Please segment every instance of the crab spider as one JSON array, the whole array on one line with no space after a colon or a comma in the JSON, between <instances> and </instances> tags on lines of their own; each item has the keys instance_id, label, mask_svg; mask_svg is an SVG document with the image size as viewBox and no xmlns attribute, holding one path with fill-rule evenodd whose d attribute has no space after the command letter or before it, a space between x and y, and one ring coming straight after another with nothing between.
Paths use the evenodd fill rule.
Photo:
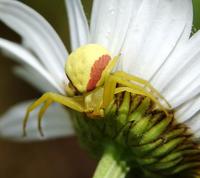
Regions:
<instances>
[{"instance_id":1,"label":"crab spider","mask_svg":"<svg viewBox=\"0 0 200 178\"><path fill-rule=\"evenodd\" d=\"M43 135L41 123L44 114L48 107L54 102L56 102L68 107L79 112L86 113L88 117L93 118L100 118L104 116L104 109L111 103L114 98L115 94L120 93L126 91L130 93L135 94L142 95L148 97L162 110L163 110L166 115L168 115L168 110L171 108L167 101L153 88L149 82L138 77L130 75L124 72L120 71L112 73L112 70L116 64L118 60L120 55L116 56L111 60L110 54L106 49L99 45L94 44L91 44L80 47L69 55L65 68L66 75L67 75L70 81L66 88L66 96L50 92L45 93L41 97L28 107L23 123L23 135L26 135L26 127L28 120L30 112L43 103L44 104L40 109L38 116L38 129L41 135ZM168 107L168 109L163 104L159 101L163 101Z\"/></svg>"}]
</instances>

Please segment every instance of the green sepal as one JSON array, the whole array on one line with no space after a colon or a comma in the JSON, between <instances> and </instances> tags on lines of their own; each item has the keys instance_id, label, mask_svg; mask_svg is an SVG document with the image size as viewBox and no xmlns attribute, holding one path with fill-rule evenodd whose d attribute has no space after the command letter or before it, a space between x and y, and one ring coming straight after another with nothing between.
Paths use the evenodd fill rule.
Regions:
<instances>
[{"instance_id":1,"label":"green sepal","mask_svg":"<svg viewBox=\"0 0 200 178\"><path fill-rule=\"evenodd\" d=\"M127 123L118 133L118 134L115 139L116 139L117 143L119 143L123 145L124 146L126 146L128 141L127 142L128 135L127 137L131 123Z\"/></svg>"},{"instance_id":2,"label":"green sepal","mask_svg":"<svg viewBox=\"0 0 200 178\"><path fill-rule=\"evenodd\" d=\"M173 152L167 155L163 158L160 160L160 164L161 163L172 161L180 158L183 157L183 153L181 152Z\"/></svg>"},{"instance_id":3,"label":"green sepal","mask_svg":"<svg viewBox=\"0 0 200 178\"><path fill-rule=\"evenodd\" d=\"M111 100L113 101L107 106L107 109L106 107L104 111L105 117L110 118L112 118L114 116L117 109L117 106L115 104L115 100Z\"/></svg>"},{"instance_id":4,"label":"green sepal","mask_svg":"<svg viewBox=\"0 0 200 178\"><path fill-rule=\"evenodd\" d=\"M125 92L123 101L122 102L118 110L118 115L116 119L117 119L118 127L117 125L117 130L121 129L122 128L124 124L126 124L129 112L130 100L130 93L126 92Z\"/></svg>"},{"instance_id":5,"label":"green sepal","mask_svg":"<svg viewBox=\"0 0 200 178\"><path fill-rule=\"evenodd\" d=\"M171 173L172 174L176 174L180 172L190 168L191 169L192 168L199 167L200 166L200 162L193 162L191 163L181 164L175 168L173 170Z\"/></svg>"},{"instance_id":6,"label":"green sepal","mask_svg":"<svg viewBox=\"0 0 200 178\"><path fill-rule=\"evenodd\" d=\"M134 112L138 106L141 102L142 101L142 97L138 95L133 96L131 97L132 101L130 104L130 113Z\"/></svg>"},{"instance_id":7,"label":"green sepal","mask_svg":"<svg viewBox=\"0 0 200 178\"><path fill-rule=\"evenodd\" d=\"M105 131L111 138L115 136L117 131L117 127L116 118L117 106L115 102L114 104L114 100L109 106L110 107L106 109L105 116Z\"/></svg>"},{"instance_id":8,"label":"green sepal","mask_svg":"<svg viewBox=\"0 0 200 178\"><path fill-rule=\"evenodd\" d=\"M159 122L159 119L160 121L163 116L164 118L163 113L156 113L158 114L154 114L147 128L147 130L150 130L155 124Z\"/></svg>"},{"instance_id":9,"label":"green sepal","mask_svg":"<svg viewBox=\"0 0 200 178\"><path fill-rule=\"evenodd\" d=\"M180 147L175 150L180 151L196 148L195 147L197 146L193 143L191 142L187 143L188 142L184 143L185 144L178 146Z\"/></svg>"},{"instance_id":10,"label":"green sepal","mask_svg":"<svg viewBox=\"0 0 200 178\"><path fill-rule=\"evenodd\" d=\"M185 137L178 137L178 138L171 140L161 146L154 150L151 154L153 157L160 157L165 155L171 151L185 140Z\"/></svg>"},{"instance_id":11,"label":"green sepal","mask_svg":"<svg viewBox=\"0 0 200 178\"><path fill-rule=\"evenodd\" d=\"M151 166L153 168L151 169L158 170L168 169L175 166L183 160L184 159L180 157L180 158L170 161L166 162L159 162Z\"/></svg>"},{"instance_id":12,"label":"green sepal","mask_svg":"<svg viewBox=\"0 0 200 178\"><path fill-rule=\"evenodd\" d=\"M142 118L147 111L148 108L150 107L151 101L150 99L146 97L146 98L142 100L142 102L135 111L130 114L128 118L129 121L133 121L136 122Z\"/></svg>"},{"instance_id":13,"label":"green sepal","mask_svg":"<svg viewBox=\"0 0 200 178\"><path fill-rule=\"evenodd\" d=\"M148 116L142 118L137 122L135 123L133 122L131 127L129 131L128 140L128 144L132 145L133 144L139 143L139 139L138 138L142 136L145 131L146 133L146 130L150 122L151 116L152 115L148 115Z\"/></svg>"},{"instance_id":14,"label":"green sepal","mask_svg":"<svg viewBox=\"0 0 200 178\"><path fill-rule=\"evenodd\" d=\"M159 138L162 133L166 130L168 125L169 125L172 120L172 117L168 117L164 119L153 127L151 129L145 133L141 139L140 144L146 144L155 140Z\"/></svg>"},{"instance_id":15,"label":"green sepal","mask_svg":"<svg viewBox=\"0 0 200 178\"><path fill-rule=\"evenodd\" d=\"M142 136L145 131L146 133L146 130L150 122L151 117L153 116L150 115L146 115L148 116L141 118L135 125L134 123L131 129L130 128L130 133L133 134L137 137L138 137Z\"/></svg>"},{"instance_id":16,"label":"green sepal","mask_svg":"<svg viewBox=\"0 0 200 178\"><path fill-rule=\"evenodd\" d=\"M150 165L159 161L158 160L157 158L150 157L146 157L148 158L142 158L137 160L138 163L143 166L148 165Z\"/></svg>"},{"instance_id":17,"label":"green sepal","mask_svg":"<svg viewBox=\"0 0 200 178\"><path fill-rule=\"evenodd\" d=\"M185 133L186 129L187 128L179 128L171 131L168 131L170 132L166 134L165 137L166 140L170 140Z\"/></svg>"},{"instance_id":18,"label":"green sepal","mask_svg":"<svg viewBox=\"0 0 200 178\"><path fill-rule=\"evenodd\" d=\"M200 150L198 149L188 149L181 152L185 155L191 155L191 156L195 154L200 154Z\"/></svg>"},{"instance_id":19,"label":"green sepal","mask_svg":"<svg viewBox=\"0 0 200 178\"><path fill-rule=\"evenodd\" d=\"M153 150L159 146L163 143L163 139L159 139L154 142L143 145L136 146L132 146L133 153L134 152L138 154L141 155L141 156L146 154Z\"/></svg>"}]
</instances>

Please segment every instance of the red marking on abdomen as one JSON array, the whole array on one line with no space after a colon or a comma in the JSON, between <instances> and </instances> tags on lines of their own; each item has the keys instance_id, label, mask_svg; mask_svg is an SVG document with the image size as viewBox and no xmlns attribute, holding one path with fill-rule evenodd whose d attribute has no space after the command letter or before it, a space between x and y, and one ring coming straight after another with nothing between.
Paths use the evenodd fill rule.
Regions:
<instances>
[{"instance_id":1,"label":"red marking on abdomen","mask_svg":"<svg viewBox=\"0 0 200 178\"><path fill-rule=\"evenodd\" d=\"M92 67L90 75L90 79L87 85L87 91L91 91L91 90L95 89L97 83L100 79L103 71L106 67L111 59L112 58L108 55L104 55L102 56L97 60L95 62Z\"/></svg>"}]
</instances>

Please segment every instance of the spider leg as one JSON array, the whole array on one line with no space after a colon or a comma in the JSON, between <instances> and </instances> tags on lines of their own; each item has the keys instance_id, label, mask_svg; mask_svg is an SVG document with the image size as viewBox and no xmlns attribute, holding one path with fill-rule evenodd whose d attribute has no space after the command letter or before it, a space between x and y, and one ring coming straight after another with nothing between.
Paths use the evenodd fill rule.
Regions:
<instances>
[{"instance_id":1,"label":"spider leg","mask_svg":"<svg viewBox=\"0 0 200 178\"><path fill-rule=\"evenodd\" d=\"M116 56L110 61L110 62L102 73L101 75L101 79L98 81L97 85L99 86L103 85L104 81L107 80L107 79L112 71L113 69L116 65L119 59L120 55L120 54Z\"/></svg>"},{"instance_id":2,"label":"spider leg","mask_svg":"<svg viewBox=\"0 0 200 178\"><path fill-rule=\"evenodd\" d=\"M159 102L155 97L152 96L154 95L148 94L148 96L145 92L135 89L137 90L127 87L118 87L117 89L116 87L115 94L120 93L125 91L135 94L143 95L148 97L158 105L160 109L164 111L167 116L170 114L167 112L167 111Z\"/></svg>"},{"instance_id":3,"label":"spider leg","mask_svg":"<svg viewBox=\"0 0 200 178\"><path fill-rule=\"evenodd\" d=\"M110 76L109 77L106 81L104 87L103 105L105 107L112 101L114 97L115 91L117 84L120 84L126 87L128 87L138 91L143 92L143 95L148 96L150 95L148 91L147 91L142 87L136 84L132 83L127 80L125 80L122 78L118 76L114 76L116 75L114 74Z\"/></svg>"},{"instance_id":4,"label":"spider leg","mask_svg":"<svg viewBox=\"0 0 200 178\"><path fill-rule=\"evenodd\" d=\"M103 108L106 108L113 99L114 97L115 89L117 85L117 80L113 80L115 79L111 76L109 76L105 82L104 86L103 101Z\"/></svg>"},{"instance_id":5,"label":"spider leg","mask_svg":"<svg viewBox=\"0 0 200 178\"><path fill-rule=\"evenodd\" d=\"M116 65L119 59L121 54L120 54L116 56L111 60L111 61L106 70L108 71L109 74Z\"/></svg>"},{"instance_id":6,"label":"spider leg","mask_svg":"<svg viewBox=\"0 0 200 178\"><path fill-rule=\"evenodd\" d=\"M167 110L163 107L157 99L157 98L152 95L152 94L147 91L142 87L136 84L132 83L127 80L125 80L122 78L114 74L110 76L105 83L104 89L103 102L103 108L106 108L113 99L115 94L118 93L125 91L136 94L140 94L148 97L152 100L164 111L167 116L168 114ZM116 89L117 84L120 84L125 87L117 87Z\"/></svg>"},{"instance_id":7,"label":"spider leg","mask_svg":"<svg viewBox=\"0 0 200 178\"><path fill-rule=\"evenodd\" d=\"M53 102L50 98L49 100L47 100L41 108L38 115L38 129L40 133L41 136L45 136L44 135L42 128L42 120L45 113L48 108Z\"/></svg>"},{"instance_id":8,"label":"spider leg","mask_svg":"<svg viewBox=\"0 0 200 178\"><path fill-rule=\"evenodd\" d=\"M38 127L41 134L42 136L41 125L42 118L45 112L50 105L51 104L54 102L56 102L68 107L72 109L81 112L85 112L84 107L81 101L81 98L79 97L78 96L76 100L75 96L74 98L68 98L70 97L60 95L55 93L49 92L46 93L41 96L41 97L28 107L26 113L25 117L23 121L23 134L25 137L26 133L26 128L30 113L32 111L36 108L41 104L44 103L44 106L40 109L38 117Z\"/></svg>"},{"instance_id":9,"label":"spider leg","mask_svg":"<svg viewBox=\"0 0 200 178\"><path fill-rule=\"evenodd\" d=\"M106 102L107 106L108 105L110 100L112 100L113 97L111 96L114 95L114 89L116 88L116 84L118 84L111 78L110 77L110 73L112 70L116 65L119 59L121 54L120 54L116 56L115 56L107 67L102 74L102 76L104 76L105 77L104 82L105 80L104 86L104 94L103 98L107 100L104 102L103 103L104 106ZM102 83L102 81L98 82L101 83ZM107 90L105 90L106 87Z\"/></svg>"},{"instance_id":10,"label":"spider leg","mask_svg":"<svg viewBox=\"0 0 200 178\"><path fill-rule=\"evenodd\" d=\"M169 108L172 108L170 104L168 102L155 88L146 80L140 78L136 76L130 75L122 71L117 71L119 72L115 72L114 75L124 78L124 79L139 83L140 84L141 84L145 87L146 87L152 91L157 97L162 99L166 104Z\"/></svg>"}]
</instances>

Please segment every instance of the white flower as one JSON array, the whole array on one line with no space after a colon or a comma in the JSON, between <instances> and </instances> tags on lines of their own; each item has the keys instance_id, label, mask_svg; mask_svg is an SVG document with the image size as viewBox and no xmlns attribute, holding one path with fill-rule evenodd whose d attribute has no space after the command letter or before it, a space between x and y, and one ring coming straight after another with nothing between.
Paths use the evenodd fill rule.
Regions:
<instances>
[{"instance_id":1,"label":"white flower","mask_svg":"<svg viewBox=\"0 0 200 178\"><path fill-rule=\"evenodd\" d=\"M200 121L199 117L200 103L200 32L198 32L190 38L193 17L192 0L155 0L151 1L147 0L94 0L93 5L90 27L88 25L80 0L66 0L68 14L70 26L72 50L89 43L95 43L103 45L111 52L113 56L121 53L119 69L147 80L166 98L176 111L175 115L177 120L191 128L196 138L200 138ZM15 59L23 65L15 71L43 91L54 91L64 94L64 86L68 81L64 72L64 64L68 54L62 42L48 23L38 14L33 10L20 2L11 0L0 0L0 19L11 28L21 35L23 40L23 44L16 44L7 40L0 38L0 47L15 56ZM11 137L15 139L21 139L20 130L24 111L26 103L15 108L8 112L0 122L1 135L7 137ZM55 114L56 118L51 114L51 110L44 116L49 118L44 120L44 126L49 137L71 134L72 130L71 123L65 120L70 117L68 114L60 116ZM33 133L37 133L37 129L33 118L29 126ZM33 135L28 139L40 138Z\"/></svg>"}]
</instances>

